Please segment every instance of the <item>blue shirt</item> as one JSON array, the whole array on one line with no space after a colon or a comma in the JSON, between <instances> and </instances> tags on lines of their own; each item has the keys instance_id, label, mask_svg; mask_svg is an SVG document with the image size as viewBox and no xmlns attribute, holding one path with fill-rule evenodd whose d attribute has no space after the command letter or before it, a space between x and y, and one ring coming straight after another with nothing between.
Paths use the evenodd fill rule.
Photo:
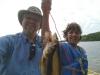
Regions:
<instances>
[{"instance_id":1,"label":"blue shirt","mask_svg":"<svg viewBox=\"0 0 100 75\"><path fill-rule=\"evenodd\" d=\"M41 75L40 73L40 69L39 67L40 61L42 54L42 50L40 37L38 35L36 38L35 42L36 48L36 52L34 58L31 60L27 59L29 58L29 53L31 44L26 37L25 34L21 33L19 33L15 35L10 35L2 37L0 37L0 75Z\"/></svg>"},{"instance_id":2,"label":"blue shirt","mask_svg":"<svg viewBox=\"0 0 100 75\"><path fill-rule=\"evenodd\" d=\"M86 53L84 49L78 46L79 48L76 49L73 47L68 43L61 43L60 46L60 53L61 67L61 75L74 75L71 73L74 73L71 71L75 71L73 72L76 73L75 75L88 75L86 74L87 72L88 66L88 62ZM85 72L85 74L83 74L83 69Z\"/></svg>"}]
</instances>

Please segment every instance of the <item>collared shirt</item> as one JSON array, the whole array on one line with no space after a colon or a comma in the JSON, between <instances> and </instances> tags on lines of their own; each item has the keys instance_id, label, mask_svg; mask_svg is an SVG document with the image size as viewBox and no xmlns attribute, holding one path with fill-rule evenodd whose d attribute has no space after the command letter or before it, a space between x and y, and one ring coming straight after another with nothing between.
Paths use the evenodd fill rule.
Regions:
<instances>
[{"instance_id":1,"label":"collared shirt","mask_svg":"<svg viewBox=\"0 0 100 75\"><path fill-rule=\"evenodd\" d=\"M41 41L39 36L36 37L35 43L36 47L36 51L35 55L32 60L29 60L29 53L31 44L27 39L24 33L19 33L15 35L10 35L2 37L0 37L0 75L41 75L40 72L39 66L41 57L42 56L42 52Z\"/></svg>"}]
</instances>

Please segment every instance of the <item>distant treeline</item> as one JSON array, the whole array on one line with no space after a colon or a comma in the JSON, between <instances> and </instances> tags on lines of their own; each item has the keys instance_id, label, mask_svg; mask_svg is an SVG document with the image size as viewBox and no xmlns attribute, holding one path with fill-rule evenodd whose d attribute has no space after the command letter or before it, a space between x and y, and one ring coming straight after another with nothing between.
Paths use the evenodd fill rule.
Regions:
<instances>
[{"instance_id":1,"label":"distant treeline","mask_svg":"<svg viewBox=\"0 0 100 75\"><path fill-rule=\"evenodd\" d=\"M100 41L100 32L94 32L96 33L92 33L87 35L83 35L81 41Z\"/></svg>"}]
</instances>

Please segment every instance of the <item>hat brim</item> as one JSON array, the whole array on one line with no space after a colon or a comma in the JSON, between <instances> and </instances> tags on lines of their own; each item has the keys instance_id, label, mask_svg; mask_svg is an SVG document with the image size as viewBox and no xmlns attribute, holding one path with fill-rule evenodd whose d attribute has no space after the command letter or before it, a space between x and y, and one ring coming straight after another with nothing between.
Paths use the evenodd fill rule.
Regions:
<instances>
[{"instance_id":1,"label":"hat brim","mask_svg":"<svg viewBox=\"0 0 100 75\"><path fill-rule=\"evenodd\" d=\"M42 15L35 13L31 12L27 10L20 10L18 13L18 19L20 23L21 24L22 24L22 20L23 20L25 14L35 14L41 16L42 16Z\"/></svg>"}]
</instances>

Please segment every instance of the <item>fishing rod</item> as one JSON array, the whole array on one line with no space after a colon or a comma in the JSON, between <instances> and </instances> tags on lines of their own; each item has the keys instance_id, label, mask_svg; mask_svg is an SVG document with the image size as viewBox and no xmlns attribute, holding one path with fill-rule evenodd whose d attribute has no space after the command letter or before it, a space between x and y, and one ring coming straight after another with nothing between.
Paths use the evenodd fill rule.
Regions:
<instances>
[{"instance_id":1,"label":"fishing rod","mask_svg":"<svg viewBox=\"0 0 100 75\"><path fill-rule=\"evenodd\" d=\"M43 2L45 4L45 8L44 9L46 9L46 13L47 13L51 16L51 20L52 19L55 26L55 29L60 40L61 40L61 37L58 31L56 23L51 13L50 12L51 8L52 0L42 0L42 4ZM47 27L47 28L51 29L48 27ZM43 9L43 7L41 8ZM45 13L45 12L44 11L44 13ZM49 25L48 24L48 26L49 26Z\"/></svg>"}]
</instances>

